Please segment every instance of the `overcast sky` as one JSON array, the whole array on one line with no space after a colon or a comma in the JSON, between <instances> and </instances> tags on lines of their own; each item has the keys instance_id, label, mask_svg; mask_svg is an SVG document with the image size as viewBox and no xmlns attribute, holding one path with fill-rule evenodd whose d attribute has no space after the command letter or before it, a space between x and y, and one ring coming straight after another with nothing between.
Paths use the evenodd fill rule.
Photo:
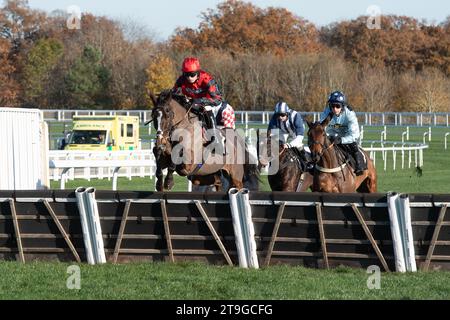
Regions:
<instances>
[{"instance_id":1,"label":"overcast sky","mask_svg":"<svg viewBox=\"0 0 450 320\"><path fill-rule=\"evenodd\" d=\"M117 19L132 19L146 26L156 35L158 40L165 40L172 34L176 27L189 27L196 28L200 21L201 13L210 8L214 8L223 0L128 0L124 1L110 0L29 0L30 7L50 12L57 9L65 10L72 5L78 6L82 12L90 12L97 15L104 15ZM450 0L343 0L339 1L325 0L253 0L246 2L251 2L259 7L264 8L271 6L286 8L295 14L304 18L320 26L333 22L345 19L351 19L361 15L366 15L369 7L374 5L379 7L382 14L393 14L410 16L420 19L426 19L430 22L443 22L450 13Z\"/></svg>"}]
</instances>

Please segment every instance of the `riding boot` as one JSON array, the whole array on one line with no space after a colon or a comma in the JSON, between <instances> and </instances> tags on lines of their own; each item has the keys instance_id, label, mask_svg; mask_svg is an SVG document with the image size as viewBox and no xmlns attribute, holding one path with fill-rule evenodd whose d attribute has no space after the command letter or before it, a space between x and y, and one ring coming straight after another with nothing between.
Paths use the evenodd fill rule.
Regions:
<instances>
[{"instance_id":1,"label":"riding boot","mask_svg":"<svg viewBox=\"0 0 450 320\"><path fill-rule=\"evenodd\" d=\"M212 143L217 140L216 133L217 135L216 127L215 118L212 110L206 110L204 114L206 125L208 130L214 130L214 135L211 136L211 140L210 141L206 143L206 146L211 144ZM224 144L221 145L224 146Z\"/></svg>"},{"instance_id":2,"label":"riding boot","mask_svg":"<svg viewBox=\"0 0 450 320\"><path fill-rule=\"evenodd\" d=\"M358 176L362 175L364 170L367 169L364 164L364 160L363 156L359 150L354 154L354 155L356 163L355 168L355 175Z\"/></svg>"},{"instance_id":3,"label":"riding boot","mask_svg":"<svg viewBox=\"0 0 450 320\"><path fill-rule=\"evenodd\" d=\"M347 150L352 154L355 160L355 171L354 169L355 175L359 176L363 174L363 171L367 169L366 164L365 164L363 155L360 150L358 144L356 142L345 145Z\"/></svg>"},{"instance_id":4,"label":"riding boot","mask_svg":"<svg viewBox=\"0 0 450 320\"><path fill-rule=\"evenodd\" d=\"M213 113L214 112L210 110L205 112L205 116L207 124L207 128L210 129L216 129L215 118Z\"/></svg>"}]
</instances>

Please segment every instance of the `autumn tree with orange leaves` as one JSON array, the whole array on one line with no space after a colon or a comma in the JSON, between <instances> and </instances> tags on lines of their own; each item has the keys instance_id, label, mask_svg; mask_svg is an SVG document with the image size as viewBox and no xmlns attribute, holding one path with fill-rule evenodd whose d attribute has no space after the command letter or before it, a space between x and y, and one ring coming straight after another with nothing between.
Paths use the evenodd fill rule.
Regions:
<instances>
[{"instance_id":1,"label":"autumn tree with orange leaves","mask_svg":"<svg viewBox=\"0 0 450 320\"><path fill-rule=\"evenodd\" d=\"M397 72L403 72L409 70L420 71L427 67L438 67L449 76L450 60L450 30L446 30L441 26L430 26L410 17L390 15L381 17L381 29L367 29L367 17L362 16L354 20L331 24L321 30L321 39L327 46L341 50L347 60L363 66L377 67L386 66Z\"/></svg>"},{"instance_id":2,"label":"autumn tree with orange leaves","mask_svg":"<svg viewBox=\"0 0 450 320\"><path fill-rule=\"evenodd\" d=\"M202 21L197 30L186 28L177 30L170 41L173 47L178 50L201 51L210 48L237 53L271 53L278 55L319 51L322 47L318 41L318 32L314 25L306 20L296 16L285 8L275 8L261 9L250 3L236 0L228 0L219 4L216 9L210 9L202 14Z\"/></svg>"},{"instance_id":3,"label":"autumn tree with orange leaves","mask_svg":"<svg viewBox=\"0 0 450 320\"><path fill-rule=\"evenodd\" d=\"M9 58L10 47L10 43L4 39L0 39L0 106L11 107L16 106L17 102L18 87L18 83L14 80L13 75L15 69L11 62Z\"/></svg>"},{"instance_id":4,"label":"autumn tree with orange leaves","mask_svg":"<svg viewBox=\"0 0 450 320\"><path fill-rule=\"evenodd\" d=\"M151 105L150 101L150 93L157 95L158 94L165 89L172 88L176 79L175 72L175 66L170 58L162 54L156 54L152 59L146 71L147 77L147 81L145 85L147 92L148 105Z\"/></svg>"},{"instance_id":5,"label":"autumn tree with orange leaves","mask_svg":"<svg viewBox=\"0 0 450 320\"><path fill-rule=\"evenodd\" d=\"M81 29L69 30L66 24L68 16L64 11L48 13L30 8L27 0L5 0L0 10L0 106L51 108L139 109L148 107L148 88L157 91L171 87L184 57L191 55L199 56L203 69L214 75L226 100L238 110L252 110L271 109L278 100L283 99L299 111L321 111L330 91L343 89L355 111L449 111L450 100L450 17L438 24L432 24L409 17L392 15L381 16L381 29L368 29L366 16L338 22L320 28L284 8L271 7L261 8L247 1L225 0L202 14L200 25L194 28L178 28L169 40L157 43L138 21L117 21L107 17L84 12L81 21ZM98 58L86 61L86 47ZM90 90L78 87L91 82ZM92 75L96 69L102 72Z\"/></svg>"}]
</instances>

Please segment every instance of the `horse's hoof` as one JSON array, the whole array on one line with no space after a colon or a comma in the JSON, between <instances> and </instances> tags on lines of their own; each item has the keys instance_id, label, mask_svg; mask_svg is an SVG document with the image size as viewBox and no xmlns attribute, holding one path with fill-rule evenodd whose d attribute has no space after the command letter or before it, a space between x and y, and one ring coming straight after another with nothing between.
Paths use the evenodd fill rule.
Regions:
<instances>
[{"instance_id":1,"label":"horse's hoof","mask_svg":"<svg viewBox=\"0 0 450 320\"><path fill-rule=\"evenodd\" d=\"M167 182L164 184L164 188L169 191L173 188L174 185L174 181L172 180L168 182Z\"/></svg>"}]
</instances>

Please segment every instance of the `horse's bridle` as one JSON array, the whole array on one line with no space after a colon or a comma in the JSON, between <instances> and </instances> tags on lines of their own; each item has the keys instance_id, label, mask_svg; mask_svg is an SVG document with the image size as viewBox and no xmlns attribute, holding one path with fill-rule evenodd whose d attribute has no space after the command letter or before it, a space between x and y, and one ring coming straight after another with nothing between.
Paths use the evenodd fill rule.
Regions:
<instances>
[{"instance_id":1,"label":"horse's bridle","mask_svg":"<svg viewBox=\"0 0 450 320\"><path fill-rule=\"evenodd\" d=\"M192 104L187 110L187 111L184 117L176 123L169 126L171 127L167 130L157 130L156 135L157 141L163 141L157 148L162 151L165 151L167 144L171 145L171 136L173 132L177 127L179 124L183 122L186 118L189 120L189 115L191 108L192 110ZM155 111L166 112L163 110L163 106L159 106L155 108ZM173 113L168 113L170 118L169 121L171 122L173 119ZM159 123L156 120L155 123ZM193 118L196 117L195 115Z\"/></svg>"},{"instance_id":2,"label":"horse's bridle","mask_svg":"<svg viewBox=\"0 0 450 320\"><path fill-rule=\"evenodd\" d=\"M321 146L321 152L318 153L318 156L321 158L323 156L324 152L331 148L333 145L334 147L334 142L328 145L326 145L326 142L324 144L316 140L314 141L308 145L310 148L311 150L311 146L316 145L316 144ZM328 141L326 139L325 137L325 141Z\"/></svg>"},{"instance_id":3,"label":"horse's bridle","mask_svg":"<svg viewBox=\"0 0 450 320\"><path fill-rule=\"evenodd\" d=\"M157 116L154 116L153 119L154 123L158 126L156 134L157 144L157 149L162 152L165 151L166 147L170 140L170 130L168 134L167 134L165 130L158 130L160 126L160 124L158 121ZM163 107L161 106L156 108L155 108L154 112L159 112L163 113Z\"/></svg>"},{"instance_id":4,"label":"horse's bridle","mask_svg":"<svg viewBox=\"0 0 450 320\"><path fill-rule=\"evenodd\" d=\"M320 167L316 162L315 169L322 172L329 173L343 172L344 167L348 164L346 162L342 165L334 168L326 168ZM318 154L319 158L322 158L323 154L329 149L334 146L334 142L330 143L327 147L326 143L324 144L318 141L314 141L308 145L310 147L315 144L319 144L322 148L321 152L319 153ZM326 137L324 141L327 141ZM345 181L345 177L344 175L344 179Z\"/></svg>"}]
</instances>

